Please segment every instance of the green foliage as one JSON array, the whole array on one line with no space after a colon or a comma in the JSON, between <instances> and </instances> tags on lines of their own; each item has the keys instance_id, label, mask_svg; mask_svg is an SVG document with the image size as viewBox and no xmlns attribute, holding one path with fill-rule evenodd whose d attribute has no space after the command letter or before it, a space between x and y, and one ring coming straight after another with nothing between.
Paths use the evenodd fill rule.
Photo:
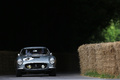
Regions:
<instances>
[{"instance_id":1,"label":"green foliage","mask_svg":"<svg viewBox=\"0 0 120 80\"><path fill-rule=\"evenodd\" d=\"M109 42L120 41L120 27L119 29L120 25L119 21L115 22L112 21L114 20L111 20L110 25L111 26L109 26L105 29L103 30L102 35L104 38L105 39L104 42Z\"/></svg>"},{"instance_id":2,"label":"green foliage","mask_svg":"<svg viewBox=\"0 0 120 80\"><path fill-rule=\"evenodd\" d=\"M99 74L95 71L89 71L87 72L83 75L94 77L99 77L101 75Z\"/></svg>"},{"instance_id":3,"label":"green foliage","mask_svg":"<svg viewBox=\"0 0 120 80\"><path fill-rule=\"evenodd\" d=\"M87 76L94 77L107 78L112 78L110 79L116 78L114 75L106 74L100 74L95 71L88 71L83 75ZM119 78L120 78L118 75L117 78Z\"/></svg>"},{"instance_id":4,"label":"green foliage","mask_svg":"<svg viewBox=\"0 0 120 80\"><path fill-rule=\"evenodd\" d=\"M120 78L120 74L116 77L119 79Z\"/></svg>"},{"instance_id":5,"label":"green foliage","mask_svg":"<svg viewBox=\"0 0 120 80\"><path fill-rule=\"evenodd\" d=\"M113 75L106 74L102 74L101 73L100 78L112 78L112 79L116 77Z\"/></svg>"},{"instance_id":6,"label":"green foliage","mask_svg":"<svg viewBox=\"0 0 120 80\"><path fill-rule=\"evenodd\" d=\"M109 25L109 21L112 19L120 18L119 11L118 9L120 8L120 0L108 0L110 1L102 0L72 0L72 2L66 6L69 6L69 9L66 10L67 12L70 16L68 16L68 18L70 20L66 20L71 22L67 23L67 25L63 26L59 26L61 27L68 27L66 28L70 30L67 31L66 29L66 31L62 31L62 30L61 31L65 33L65 32L69 33L70 37L70 39L68 41L74 45L90 43L97 43L103 41L103 43L105 39L104 38L101 34L103 29L104 29ZM60 28L62 29L63 29L64 28ZM72 8L71 6L72 4ZM62 20L63 22L63 19Z\"/></svg>"}]
</instances>

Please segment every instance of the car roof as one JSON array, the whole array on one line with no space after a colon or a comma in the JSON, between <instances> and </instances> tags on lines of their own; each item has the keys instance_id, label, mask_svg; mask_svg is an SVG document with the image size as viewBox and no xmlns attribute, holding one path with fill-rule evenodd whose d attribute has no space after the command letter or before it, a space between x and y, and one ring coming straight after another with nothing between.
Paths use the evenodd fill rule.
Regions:
<instances>
[{"instance_id":1,"label":"car roof","mask_svg":"<svg viewBox=\"0 0 120 80\"><path fill-rule=\"evenodd\" d=\"M47 47L43 47L39 46L41 47L25 47L22 49L38 49L45 48Z\"/></svg>"}]
</instances>

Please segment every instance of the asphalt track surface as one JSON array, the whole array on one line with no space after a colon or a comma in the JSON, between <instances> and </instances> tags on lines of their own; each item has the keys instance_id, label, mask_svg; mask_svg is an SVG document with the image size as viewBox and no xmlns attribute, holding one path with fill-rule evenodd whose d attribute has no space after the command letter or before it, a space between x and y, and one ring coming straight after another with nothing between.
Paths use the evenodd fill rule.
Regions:
<instances>
[{"instance_id":1,"label":"asphalt track surface","mask_svg":"<svg viewBox=\"0 0 120 80\"><path fill-rule=\"evenodd\" d=\"M57 74L57 76L51 76L43 74L28 74L24 75L21 77L17 77L14 75L0 75L0 80L120 80L120 79L104 79L89 77L82 76L78 73L73 73L69 74L71 73L64 74L61 73Z\"/></svg>"}]
</instances>

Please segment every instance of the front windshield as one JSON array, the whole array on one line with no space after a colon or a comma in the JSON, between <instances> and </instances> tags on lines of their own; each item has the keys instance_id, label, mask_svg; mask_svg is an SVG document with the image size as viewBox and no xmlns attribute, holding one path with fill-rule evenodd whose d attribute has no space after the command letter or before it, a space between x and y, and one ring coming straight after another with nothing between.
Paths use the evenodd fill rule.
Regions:
<instances>
[{"instance_id":1,"label":"front windshield","mask_svg":"<svg viewBox=\"0 0 120 80\"><path fill-rule=\"evenodd\" d=\"M48 54L48 50L43 48L44 49L25 49L22 51L22 55L26 55L30 56L36 54Z\"/></svg>"}]
</instances>

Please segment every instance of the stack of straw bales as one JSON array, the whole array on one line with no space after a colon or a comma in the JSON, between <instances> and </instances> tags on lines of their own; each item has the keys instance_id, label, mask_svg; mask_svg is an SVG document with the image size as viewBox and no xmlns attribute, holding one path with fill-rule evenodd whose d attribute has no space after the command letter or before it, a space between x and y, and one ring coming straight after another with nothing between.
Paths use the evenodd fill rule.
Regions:
<instances>
[{"instance_id":1,"label":"stack of straw bales","mask_svg":"<svg viewBox=\"0 0 120 80\"><path fill-rule=\"evenodd\" d=\"M91 44L87 44L83 45L78 48L80 63L80 67L82 75L83 74L88 71L91 70L97 71L100 74L104 73L113 75L117 75L120 74L120 42L108 42L110 43L105 43Z\"/></svg>"}]
</instances>

